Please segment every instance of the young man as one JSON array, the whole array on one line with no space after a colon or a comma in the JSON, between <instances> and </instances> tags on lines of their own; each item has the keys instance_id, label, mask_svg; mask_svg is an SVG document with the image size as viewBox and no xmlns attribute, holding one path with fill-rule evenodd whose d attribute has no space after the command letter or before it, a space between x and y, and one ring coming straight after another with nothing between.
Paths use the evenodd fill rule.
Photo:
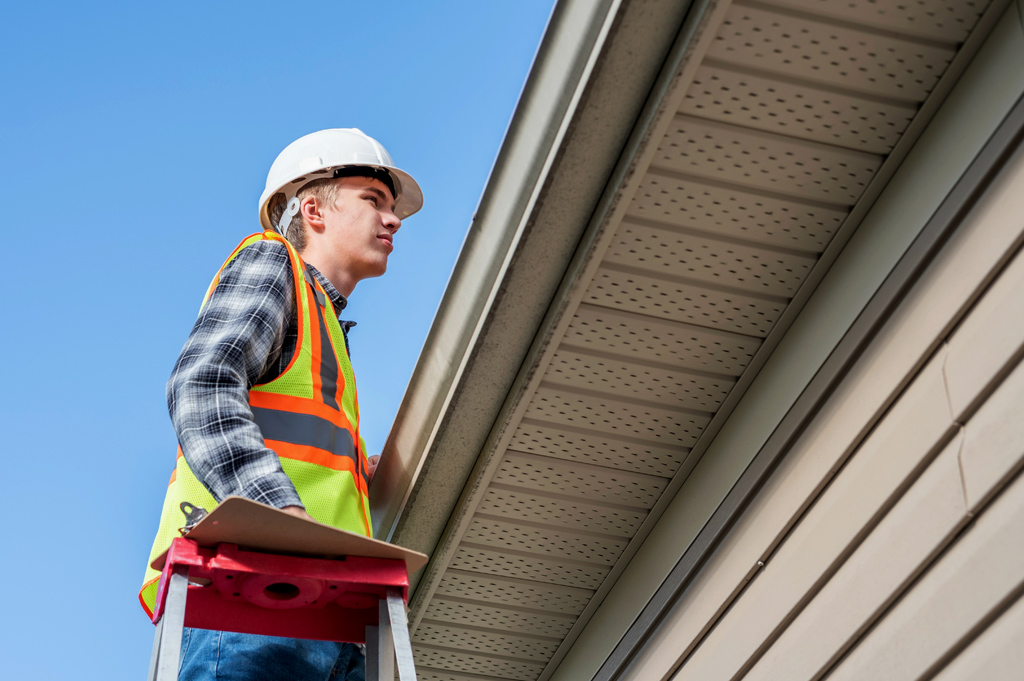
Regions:
<instances>
[{"instance_id":1,"label":"young man","mask_svg":"<svg viewBox=\"0 0 1024 681\"><path fill-rule=\"evenodd\" d=\"M198 318L166 386L170 414L179 442L177 464L170 482L150 560L164 551L185 521L179 508L183 501L209 510L228 495L242 495L295 515L371 536L367 488L378 457L368 459L359 432L359 413L346 333L355 323L337 320L358 281L384 274L401 220L421 209L423 197L413 177L397 168L381 145L357 129L329 129L307 135L288 146L273 163L260 202L259 216L265 231L246 238L222 266L209 289ZM181 681L205 679L292 680L363 679L363 659L355 645L186 629L183 639ZM149 568L139 598L147 612L152 612L159 574Z\"/></svg>"}]
</instances>

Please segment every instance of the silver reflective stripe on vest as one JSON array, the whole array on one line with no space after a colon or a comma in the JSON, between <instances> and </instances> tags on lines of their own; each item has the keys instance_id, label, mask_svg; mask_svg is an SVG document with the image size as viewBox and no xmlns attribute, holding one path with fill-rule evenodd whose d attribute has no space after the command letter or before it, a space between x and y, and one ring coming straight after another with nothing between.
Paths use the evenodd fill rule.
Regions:
<instances>
[{"instance_id":1,"label":"silver reflective stripe on vest","mask_svg":"<svg viewBox=\"0 0 1024 681\"><path fill-rule=\"evenodd\" d=\"M299 445L312 446L339 456L350 457L357 465L356 470L360 470L356 456L356 451L352 435L348 430L337 426L327 420L317 416L257 407L251 407L254 420L260 429L264 438Z\"/></svg>"}]
</instances>

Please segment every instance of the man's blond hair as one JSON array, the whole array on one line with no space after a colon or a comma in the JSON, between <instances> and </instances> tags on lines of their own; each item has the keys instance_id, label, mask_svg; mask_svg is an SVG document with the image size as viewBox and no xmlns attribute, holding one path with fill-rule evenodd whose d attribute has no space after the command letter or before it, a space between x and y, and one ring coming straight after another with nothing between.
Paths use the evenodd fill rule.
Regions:
<instances>
[{"instance_id":1,"label":"man's blond hair","mask_svg":"<svg viewBox=\"0 0 1024 681\"><path fill-rule=\"evenodd\" d=\"M300 203L305 197L313 196L321 207L333 206L337 198L338 180L331 178L324 178L310 181L300 189L296 195ZM293 216L286 232L286 237L300 254L304 251L308 239L307 226L300 211ZM284 192L273 195L269 203L269 213L272 224L276 226L280 220L286 206Z\"/></svg>"}]
</instances>

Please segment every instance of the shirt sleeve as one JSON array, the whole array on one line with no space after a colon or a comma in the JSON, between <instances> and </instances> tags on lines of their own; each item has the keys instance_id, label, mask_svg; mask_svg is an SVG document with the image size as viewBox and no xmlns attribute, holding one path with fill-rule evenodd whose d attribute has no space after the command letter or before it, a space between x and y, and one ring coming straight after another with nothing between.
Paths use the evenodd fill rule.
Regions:
<instances>
[{"instance_id":1,"label":"shirt sleeve","mask_svg":"<svg viewBox=\"0 0 1024 681\"><path fill-rule=\"evenodd\" d=\"M167 401L172 422L188 466L218 502L230 495L239 495L279 508L290 505L303 506L292 482L283 471L277 454L266 446L248 403L248 390L281 355L283 340L294 310L294 283L285 245L272 241L260 241L245 248L223 269L217 286L201 312L180 355L167 385Z\"/></svg>"}]
</instances>

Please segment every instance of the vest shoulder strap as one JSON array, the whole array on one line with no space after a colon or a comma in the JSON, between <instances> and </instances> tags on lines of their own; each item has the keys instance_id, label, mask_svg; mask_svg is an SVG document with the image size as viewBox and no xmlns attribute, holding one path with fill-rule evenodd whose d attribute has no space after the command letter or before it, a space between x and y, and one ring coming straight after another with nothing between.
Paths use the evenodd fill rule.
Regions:
<instances>
[{"instance_id":1,"label":"vest shoulder strap","mask_svg":"<svg viewBox=\"0 0 1024 681\"><path fill-rule=\"evenodd\" d=\"M301 290L300 284L305 281L305 264L292 244L277 232L269 230L260 233L254 233L243 239L227 258L214 276L204 296L200 309L204 307L219 283L221 274L226 266L233 261L244 248L260 241L277 241L284 244L288 253L293 275L296 279L296 292Z\"/></svg>"}]
</instances>

